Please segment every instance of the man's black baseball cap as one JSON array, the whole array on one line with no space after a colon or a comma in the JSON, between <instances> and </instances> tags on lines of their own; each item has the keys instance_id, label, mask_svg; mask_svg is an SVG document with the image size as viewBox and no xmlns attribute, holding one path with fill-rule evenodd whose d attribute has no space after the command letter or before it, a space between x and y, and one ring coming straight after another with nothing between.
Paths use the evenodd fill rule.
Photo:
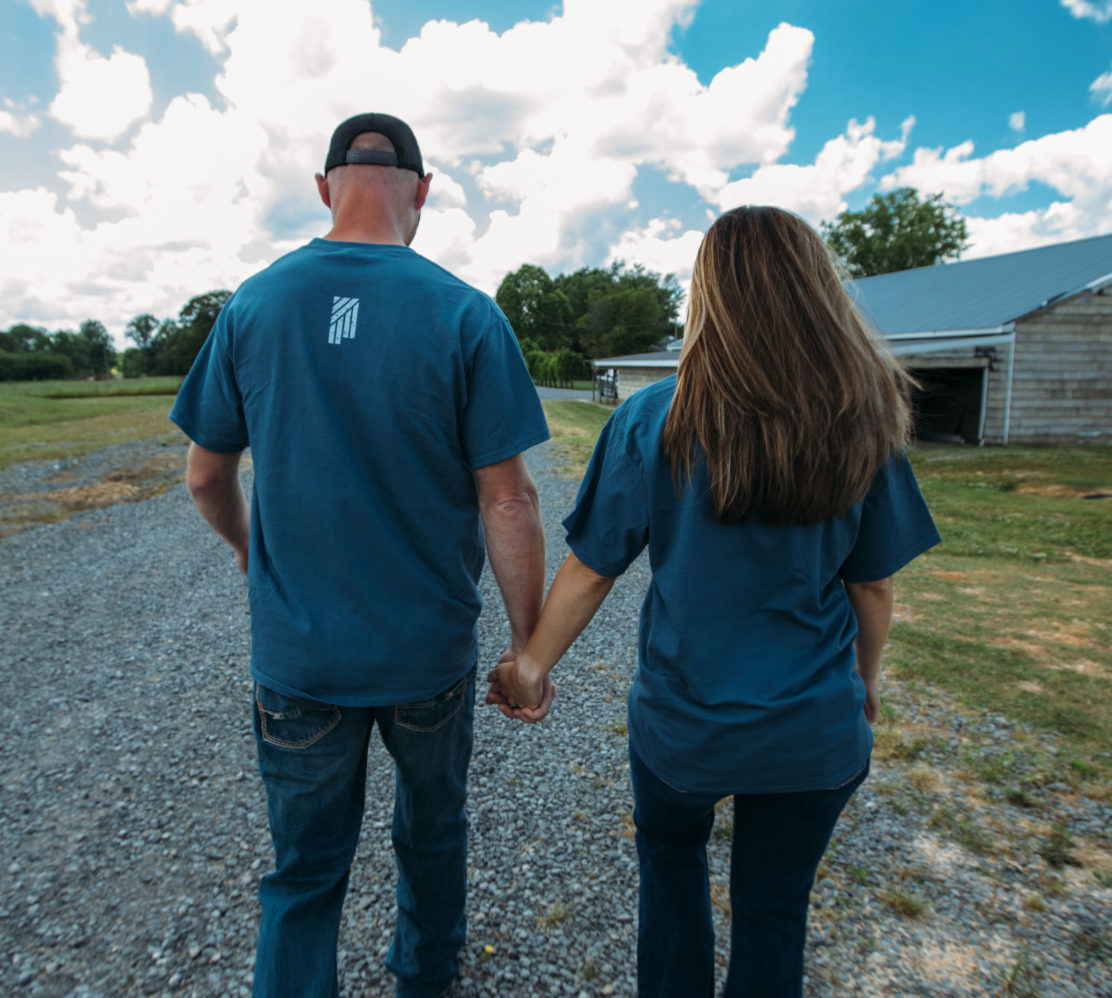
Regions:
<instances>
[{"instance_id":1,"label":"man's black baseball cap","mask_svg":"<svg viewBox=\"0 0 1112 998\"><path fill-rule=\"evenodd\" d=\"M424 177L421 153L416 138L408 125L396 117L382 113L366 113L351 117L339 125L333 133L325 165L325 175L334 167L349 164L366 164L392 166L413 171ZM374 132L383 134L392 142L395 151L359 149L353 150L348 148L356 136L365 132Z\"/></svg>"}]
</instances>

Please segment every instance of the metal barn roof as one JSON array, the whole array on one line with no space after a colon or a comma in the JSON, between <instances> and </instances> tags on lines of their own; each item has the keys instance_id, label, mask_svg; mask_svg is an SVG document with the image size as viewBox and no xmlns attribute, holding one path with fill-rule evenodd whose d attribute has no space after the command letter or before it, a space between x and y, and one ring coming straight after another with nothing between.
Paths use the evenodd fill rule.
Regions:
<instances>
[{"instance_id":1,"label":"metal barn roof","mask_svg":"<svg viewBox=\"0 0 1112 998\"><path fill-rule=\"evenodd\" d=\"M889 338L896 334L986 330L997 330L1011 322L1057 300L1112 281L1112 234L995 256L919 268L854 280L848 288L879 331Z\"/></svg>"},{"instance_id":2,"label":"metal barn roof","mask_svg":"<svg viewBox=\"0 0 1112 998\"><path fill-rule=\"evenodd\" d=\"M1112 284L1112 234L994 256L919 268L854 280L847 287L896 355L919 355L981 346L1008 345L1014 337L1014 320L1085 290ZM677 367L679 350L669 350L592 361L594 367Z\"/></svg>"}]
</instances>

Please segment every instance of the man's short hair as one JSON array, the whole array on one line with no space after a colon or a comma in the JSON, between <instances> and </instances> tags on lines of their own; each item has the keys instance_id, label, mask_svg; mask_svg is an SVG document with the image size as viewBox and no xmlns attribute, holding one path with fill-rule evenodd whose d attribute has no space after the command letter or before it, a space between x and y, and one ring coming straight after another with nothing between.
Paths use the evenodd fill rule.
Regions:
<instances>
[{"instance_id":1,"label":"man's short hair","mask_svg":"<svg viewBox=\"0 0 1112 998\"><path fill-rule=\"evenodd\" d=\"M413 171L420 177L424 176L422 158L416 138L408 125L396 117L382 113L367 113L354 116L341 123L333 133L324 169L325 175L336 166L352 164L385 165ZM393 146L393 151L382 149L352 149L351 145L356 136L367 131L383 134Z\"/></svg>"}]
</instances>

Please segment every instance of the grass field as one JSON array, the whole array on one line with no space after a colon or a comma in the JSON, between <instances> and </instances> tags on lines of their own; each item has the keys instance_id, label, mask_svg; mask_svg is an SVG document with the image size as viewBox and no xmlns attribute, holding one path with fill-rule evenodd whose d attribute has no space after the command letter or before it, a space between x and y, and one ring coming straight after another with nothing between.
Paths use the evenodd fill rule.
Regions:
<instances>
[{"instance_id":1,"label":"grass field","mask_svg":"<svg viewBox=\"0 0 1112 998\"><path fill-rule=\"evenodd\" d=\"M1017 747L1016 768L1047 766L1068 782L1083 782L1107 797L1112 773L1112 452L1107 448L1063 449L988 449L924 447L912 452L912 461L944 542L900 573L888 665L904 680L929 682L947 689L972 710L994 712L1062 736L1068 753L1056 761L1032 757L1033 746Z\"/></svg>"},{"instance_id":2,"label":"grass field","mask_svg":"<svg viewBox=\"0 0 1112 998\"><path fill-rule=\"evenodd\" d=\"M0 383L0 468L31 459L55 459L83 454L100 446L133 440L180 436L166 418L181 377L116 380L96 382L60 381Z\"/></svg>"},{"instance_id":3,"label":"grass field","mask_svg":"<svg viewBox=\"0 0 1112 998\"><path fill-rule=\"evenodd\" d=\"M977 775L987 781L1063 782L1105 798L1112 783L1112 497L1112 469L1112 448L1036 449L923 446L912 451L912 462L943 537L943 544L914 562L897 577L897 609L885 668L910 691L940 689L969 712L998 714L1030 727L1033 737L1014 746L1010 773L980 771ZM178 379L141 379L129 382L0 384L0 468L24 460L76 456L107 444L140 439L183 440L166 418ZM580 478L598 434L612 410L577 400L544 403L563 475ZM893 727L878 730L878 750L892 756L911 755L936 734ZM1037 733L1054 732L1062 739L1058 754L1045 752ZM142 483L123 478L122 495L142 495ZM64 510L37 518L51 519L67 514ZM164 394L117 394L121 390ZM6 504L21 497L5 495Z\"/></svg>"}]
</instances>

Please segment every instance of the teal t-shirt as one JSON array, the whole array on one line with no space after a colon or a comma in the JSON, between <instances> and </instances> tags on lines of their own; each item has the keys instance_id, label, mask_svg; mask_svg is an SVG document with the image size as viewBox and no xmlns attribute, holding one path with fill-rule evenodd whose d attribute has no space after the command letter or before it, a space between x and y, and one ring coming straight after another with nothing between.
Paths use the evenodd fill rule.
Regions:
<instances>
[{"instance_id":1,"label":"teal t-shirt","mask_svg":"<svg viewBox=\"0 0 1112 998\"><path fill-rule=\"evenodd\" d=\"M583 563L604 576L618 577L647 546L652 574L640 616L638 667L629 697L629 737L637 753L657 776L681 790L723 794L792 792L836 787L857 772L869 757L873 739L863 712L864 686L854 669L856 621L843 583L878 580L889 576L940 539L905 456L895 458L879 471L869 495L842 516L815 524L770 526L753 517L740 524L722 524L713 516L704 468L698 470L693 484L678 495L659 442L677 381L675 375L636 393L616 411L604 428L581 486L574 512L564 520L569 545Z\"/></svg>"},{"instance_id":2,"label":"teal t-shirt","mask_svg":"<svg viewBox=\"0 0 1112 998\"><path fill-rule=\"evenodd\" d=\"M200 447L227 454L250 448L254 467L249 568L253 676L262 684L285 694L347 705L384 705L424 699L448 688L474 665L477 654L476 623L481 606L477 584L485 557L473 470L518 454L549 436L539 401L509 323L491 299L405 246L338 242L316 239L246 281L227 302L181 389L170 416Z\"/></svg>"}]
</instances>

